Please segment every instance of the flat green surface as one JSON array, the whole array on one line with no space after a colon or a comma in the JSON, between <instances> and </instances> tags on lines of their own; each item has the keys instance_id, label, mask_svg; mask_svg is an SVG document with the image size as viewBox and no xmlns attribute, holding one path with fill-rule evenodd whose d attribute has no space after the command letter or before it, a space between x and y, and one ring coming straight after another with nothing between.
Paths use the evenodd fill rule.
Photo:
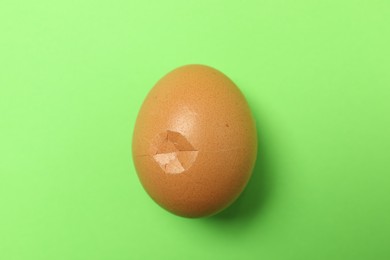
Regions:
<instances>
[{"instance_id":1,"label":"flat green surface","mask_svg":"<svg viewBox=\"0 0 390 260\"><path fill-rule=\"evenodd\" d=\"M389 260L390 255L390 1L345 1L205 1L127 1L123 0L55 1L44 0L28 1L0 0L0 259L4 260L193 259L254 259L283 260L296 259ZM236 204L221 214L211 218L194 220L177 217L164 211L149 198L138 181L131 159L131 138L137 112L146 94L158 79L174 68L188 63L201 63L215 67L233 79L247 97L257 121L259 132L259 157L252 181Z\"/></svg>"}]
</instances>

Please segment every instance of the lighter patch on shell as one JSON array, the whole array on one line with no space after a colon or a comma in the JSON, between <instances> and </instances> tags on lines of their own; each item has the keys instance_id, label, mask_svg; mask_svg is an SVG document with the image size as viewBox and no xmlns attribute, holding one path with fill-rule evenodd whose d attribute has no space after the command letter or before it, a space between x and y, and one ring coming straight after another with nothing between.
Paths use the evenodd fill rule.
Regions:
<instances>
[{"instance_id":1,"label":"lighter patch on shell","mask_svg":"<svg viewBox=\"0 0 390 260\"><path fill-rule=\"evenodd\" d=\"M184 172L190 168L193 164L197 158L198 152L187 139L187 138L178 132L168 130L159 134L152 140L149 153L164 172L171 174L179 174Z\"/></svg>"}]
</instances>

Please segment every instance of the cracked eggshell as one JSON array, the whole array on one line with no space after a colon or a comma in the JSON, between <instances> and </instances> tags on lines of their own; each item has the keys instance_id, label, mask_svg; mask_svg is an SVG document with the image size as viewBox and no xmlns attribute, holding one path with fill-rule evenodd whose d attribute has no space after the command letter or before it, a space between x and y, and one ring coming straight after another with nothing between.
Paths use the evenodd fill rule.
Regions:
<instances>
[{"instance_id":1,"label":"cracked eggshell","mask_svg":"<svg viewBox=\"0 0 390 260\"><path fill-rule=\"evenodd\" d=\"M200 217L213 215L230 205L244 189L250 177L256 159L257 147L256 126L249 107L243 95L234 83L226 76L217 70L207 66L199 65L187 65L174 70L159 80L147 96L138 114L133 135L133 159L138 176L144 188L154 201L167 210L177 215L188 217Z\"/></svg>"}]
</instances>

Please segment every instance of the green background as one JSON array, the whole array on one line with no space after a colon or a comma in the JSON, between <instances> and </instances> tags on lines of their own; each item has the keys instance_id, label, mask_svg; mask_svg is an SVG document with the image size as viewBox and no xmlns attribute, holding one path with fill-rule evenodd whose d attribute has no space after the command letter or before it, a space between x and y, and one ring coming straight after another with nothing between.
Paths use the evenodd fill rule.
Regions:
<instances>
[{"instance_id":1,"label":"green background","mask_svg":"<svg viewBox=\"0 0 390 260\"><path fill-rule=\"evenodd\" d=\"M390 29L390 1L296 1L129 1L122 0L54 1L44 0L28 1L0 0L0 260L91 259L327 259L390 259ZM188 63L203 63L219 69L235 81L247 98L257 120L259 140L259 156L253 177L244 193L234 205L219 215L206 219L188 219L177 217L163 210L148 197L138 181L131 158L131 137L138 110L145 96L158 79L174 68Z\"/></svg>"}]
</instances>

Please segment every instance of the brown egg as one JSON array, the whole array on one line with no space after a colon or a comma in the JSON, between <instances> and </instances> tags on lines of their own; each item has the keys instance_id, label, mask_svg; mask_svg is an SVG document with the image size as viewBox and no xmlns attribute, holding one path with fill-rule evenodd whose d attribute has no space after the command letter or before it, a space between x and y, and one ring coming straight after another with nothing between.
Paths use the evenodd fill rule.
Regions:
<instances>
[{"instance_id":1,"label":"brown egg","mask_svg":"<svg viewBox=\"0 0 390 260\"><path fill-rule=\"evenodd\" d=\"M234 83L226 76L217 70L207 66L199 65L187 65L174 70L159 80L147 96L139 112L135 126L132 145L133 153L133 160L141 183L152 199L165 209L175 214L186 217L200 217L213 215L230 205L244 189L250 177L256 159L257 147L256 126L249 107L243 95Z\"/></svg>"}]
</instances>

